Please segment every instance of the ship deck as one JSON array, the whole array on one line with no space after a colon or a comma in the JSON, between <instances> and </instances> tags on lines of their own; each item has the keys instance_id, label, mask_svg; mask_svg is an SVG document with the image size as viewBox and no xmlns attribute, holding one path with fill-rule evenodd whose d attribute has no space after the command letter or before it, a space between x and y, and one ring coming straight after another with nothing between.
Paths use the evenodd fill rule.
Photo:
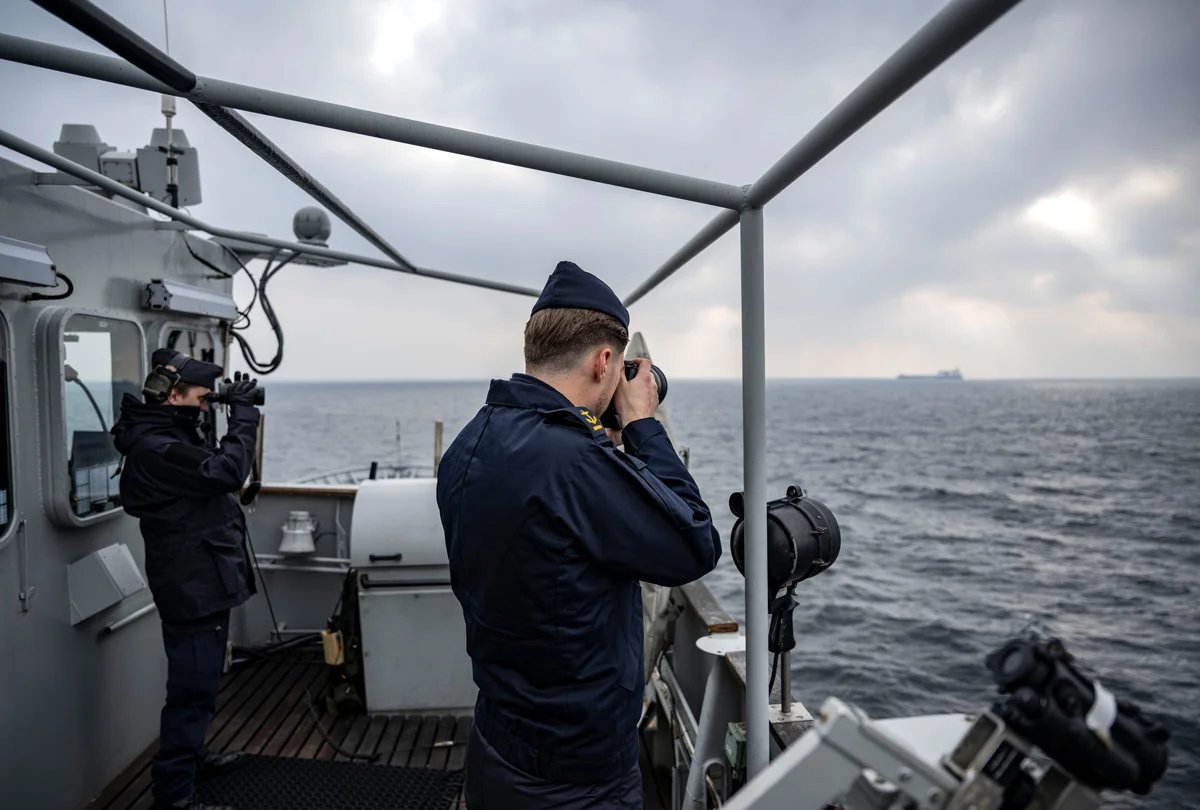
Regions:
<instances>
[{"instance_id":1,"label":"ship deck","mask_svg":"<svg viewBox=\"0 0 1200 810\"><path fill-rule=\"evenodd\" d=\"M375 757L373 766L430 769L447 772L464 769L472 721L469 714L367 714L332 716L309 708L309 694L319 702L330 673L316 653L292 652L238 664L223 680L216 712L209 728L207 743L210 752L239 751L262 756L307 760L350 761L349 757L337 753L329 741L346 752ZM88 804L88 810L150 810L154 804L150 789L150 764L158 746L157 739ZM646 810L664 807L661 776L652 778L643 754L643 775ZM460 790L456 800L447 799L447 807L466 808ZM313 719L319 719L325 734L320 733Z\"/></svg>"},{"instance_id":2,"label":"ship deck","mask_svg":"<svg viewBox=\"0 0 1200 810\"><path fill-rule=\"evenodd\" d=\"M446 771L464 768L472 718L447 714L406 714L333 716L316 713L330 741L317 730L308 695L318 700L329 677L327 667L316 655L294 654L271 656L238 665L223 679L216 712L206 740L210 751L240 750L251 754L298 759L350 761L336 752L329 742L350 753L376 756L374 765L433 769ZM150 790L150 764L158 745L156 740L89 805L89 810L148 810L154 805ZM465 807L460 795L458 806Z\"/></svg>"}]
</instances>

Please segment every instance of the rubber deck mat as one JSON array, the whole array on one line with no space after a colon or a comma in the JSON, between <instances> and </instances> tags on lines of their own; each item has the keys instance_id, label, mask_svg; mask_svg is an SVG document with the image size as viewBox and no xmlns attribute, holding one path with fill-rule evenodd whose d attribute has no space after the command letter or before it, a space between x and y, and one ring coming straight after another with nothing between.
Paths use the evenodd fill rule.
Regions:
<instances>
[{"instance_id":1,"label":"rubber deck mat","mask_svg":"<svg viewBox=\"0 0 1200 810\"><path fill-rule=\"evenodd\" d=\"M196 798L207 803L228 804L240 810L445 810L455 803L462 785L463 770L433 770L425 768L383 767L360 763L265 756L247 756L247 763L230 772L207 779L198 786Z\"/></svg>"}]
</instances>

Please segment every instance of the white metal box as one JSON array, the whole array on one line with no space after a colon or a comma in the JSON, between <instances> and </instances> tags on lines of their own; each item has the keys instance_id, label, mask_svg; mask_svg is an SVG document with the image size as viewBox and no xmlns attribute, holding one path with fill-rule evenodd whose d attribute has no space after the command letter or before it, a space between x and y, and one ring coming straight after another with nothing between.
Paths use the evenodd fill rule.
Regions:
<instances>
[{"instance_id":1,"label":"white metal box","mask_svg":"<svg viewBox=\"0 0 1200 810\"><path fill-rule=\"evenodd\" d=\"M474 707L477 690L472 678L471 663L466 651L464 622L460 605L448 586L410 587L374 587L359 591L359 603L367 706L370 712L409 711Z\"/></svg>"},{"instance_id":2,"label":"white metal box","mask_svg":"<svg viewBox=\"0 0 1200 810\"><path fill-rule=\"evenodd\" d=\"M114 544L98 550L70 564L67 569L71 619L73 626L106 609L146 588L146 584L126 545Z\"/></svg>"}]
</instances>

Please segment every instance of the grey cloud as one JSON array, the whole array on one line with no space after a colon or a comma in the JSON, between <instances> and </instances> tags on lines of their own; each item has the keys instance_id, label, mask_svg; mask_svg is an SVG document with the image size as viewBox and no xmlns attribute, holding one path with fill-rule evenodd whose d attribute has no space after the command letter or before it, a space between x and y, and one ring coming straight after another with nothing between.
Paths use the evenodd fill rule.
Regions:
<instances>
[{"instance_id":1,"label":"grey cloud","mask_svg":"<svg viewBox=\"0 0 1200 810\"><path fill-rule=\"evenodd\" d=\"M941 343L893 319L904 297L932 289L994 305L1017 321L1059 301L1068 312L1101 293L1113 311L1184 318L1184 339L1164 369L1198 374L1197 151L1200 111L1194 90L1200 59L1193 43L1200 7L1190 2L1023 3L819 165L767 209L768 312L773 374L830 373L816 356L789 351L797 343L836 347L836 374L884 367L883 346L912 346L893 361L943 366ZM741 184L755 178L940 6L925 1L909 3L604 3L454 3L414 41L414 55L385 76L370 69L384 4L376 3L203 4L172 3L172 52L199 73ZM571 257L602 274L621 294L631 289L713 215L701 206L527 172L267 119L258 124L418 263L537 286L557 259ZM414 358L379 376L476 376L505 373L519 358L519 330L529 302L356 268L290 273L275 282L285 323L318 321L328 306L359 331L331 327L325 336L289 333L287 377L369 376L379 371L344 357L358 339L407 341L432 330L449 352L440 362ZM721 376L736 374L736 350L716 362L686 354L706 333L736 341L737 329L724 314L738 303L737 234L732 234L634 308L634 318L677 364ZM133 147L159 122L153 96L0 63L0 86L19 88L1 125L46 145L64 120L92 120L111 143ZM1068 186L1092 187L1147 164L1174 167L1182 178L1174 196L1123 211L1115 252L1102 262L1061 238L1008 226L1034 200ZM308 199L200 116L185 108L179 119L202 154L206 201L198 213L221 224L286 236L292 212ZM1007 345L988 347L979 374L1049 374L1086 367L1117 374L1137 371L1092 355L1082 322L1007 336ZM28 3L0 8L0 30L94 50L99 48ZM160 10L128 0L105 7L153 41L161 41ZM1006 90L1008 108L992 125L964 123L955 104L983 104ZM369 253L371 248L335 224L335 243ZM1172 269L1151 279L1129 275L1146 261ZM1065 347L1051 355L1034 349L1049 340Z\"/></svg>"}]
</instances>

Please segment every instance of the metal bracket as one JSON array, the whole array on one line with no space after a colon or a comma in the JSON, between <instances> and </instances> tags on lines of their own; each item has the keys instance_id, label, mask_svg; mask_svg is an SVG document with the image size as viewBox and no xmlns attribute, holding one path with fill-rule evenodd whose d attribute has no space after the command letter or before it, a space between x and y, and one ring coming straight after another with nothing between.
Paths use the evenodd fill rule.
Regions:
<instances>
[{"instance_id":1,"label":"metal bracket","mask_svg":"<svg viewBox=\"0 0 1200 810\"><path fill-rule=\"evenodd\" d=\"M17 537L19 584L19 591L18 596L20 603L20 611L27 614L30 610L30 604L37 588L29 584L26 522L24 518L20 518L17 528Z\"/></svg>"}]
</instances>

